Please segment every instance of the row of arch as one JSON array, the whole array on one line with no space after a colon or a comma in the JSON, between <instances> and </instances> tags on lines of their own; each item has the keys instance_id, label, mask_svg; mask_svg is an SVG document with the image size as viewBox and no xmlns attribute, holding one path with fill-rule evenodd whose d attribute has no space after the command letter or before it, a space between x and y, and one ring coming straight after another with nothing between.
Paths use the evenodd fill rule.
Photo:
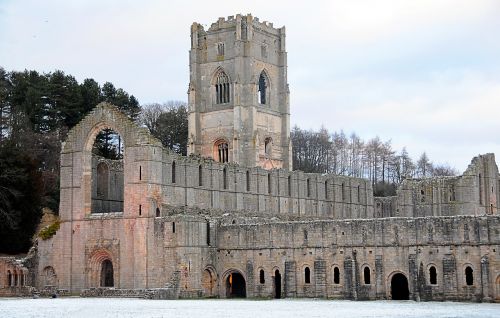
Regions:
<instances>
[{"instance_id":1,"label":"row of arch","mask_svg":"<svg viewBox=\"0 0 500 318\"><path fill-rule=\"evenodd\" d=\"M7 270L6 277L6 286L13 287L17 287L26 286L26 274L24 271L20 270L19 271L15 270L11 271L12 270Z\"/></svg>"},{"instance_id":2,"label":"row of arch","mask_svg":"<svg viewBox=\"0 0 500 318\"><path fill-rule=\"evenodd\" d=\"M230 79L226 72L220 67L216 71L212 83L214 88L214 92L215 98L214 100L215 104L225 104L230 103L231 99L230 89L231 85ZM266 71L262 70L259 76L257 86L257 100L258 104L264 105L269 104L270 96L270 82L269 77Z\"/></svg>"}]
</instances>

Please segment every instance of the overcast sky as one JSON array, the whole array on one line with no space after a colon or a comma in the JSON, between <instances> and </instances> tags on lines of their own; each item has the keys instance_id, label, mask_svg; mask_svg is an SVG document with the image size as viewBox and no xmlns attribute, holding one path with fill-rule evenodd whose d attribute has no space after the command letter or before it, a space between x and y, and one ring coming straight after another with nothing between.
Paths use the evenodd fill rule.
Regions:
<instances>
[{"instance_id":1,"label":"overcast sky","mask_svg":"<svg viewBox=\"0 0 500 318\"><path fill-rule=\"evenodd\" d=\"M500 154L500 0L485 0L301 1L203 1L173 0L165 1L87 0L45 1L0 0L0 65L8 71L30 69L47 72L59 69L81 81L86 78L93 78L102 84L107 80L136 96L141 104L171 100L187 100L188 72L188 54L190 43L190 25L195 21L208 26L222 16L250 13L279 27L285 25L287 33L288 71L291 96L291 123L307 129L318 129L323 125L331 131L355 132L366 140L379 135L383 140L391 139L395 150L406 146L411 156L415 158L425 151L435 163L448 163L463 172L474 155L490 152Z\"/></svg>"}]
</instances>

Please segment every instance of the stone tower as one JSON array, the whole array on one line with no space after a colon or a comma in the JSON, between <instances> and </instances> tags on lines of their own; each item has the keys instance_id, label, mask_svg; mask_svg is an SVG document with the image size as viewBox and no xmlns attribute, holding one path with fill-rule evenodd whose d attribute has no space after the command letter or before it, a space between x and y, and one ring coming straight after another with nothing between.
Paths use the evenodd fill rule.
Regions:
<instances>
[{"instance_id":1,"label":"stone tower","mask_svg":"<svg viewBox=\"0 0 500 318\"><path fill-rule=\"evenodd\" d=\"M189 97L189 123L188 154L197 154L222 162L234 162L247 167L261 166L266 169L279 168L292 169L291 157L289 92L287 80L287 54L285 48L285 28L274 28L272 24L250 16L235 15L227 19L221 18L207 30L200 24L194 22L191 28L190 70Z\"/></svg>"}]
</instances>

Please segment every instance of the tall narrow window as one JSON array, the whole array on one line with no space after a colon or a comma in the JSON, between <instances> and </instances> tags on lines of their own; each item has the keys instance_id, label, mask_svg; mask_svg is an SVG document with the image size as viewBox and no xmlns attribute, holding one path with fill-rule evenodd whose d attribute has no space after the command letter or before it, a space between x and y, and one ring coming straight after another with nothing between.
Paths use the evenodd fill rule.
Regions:
<instances>
[{"instance_id":1,"label":"tall narrow window","mask_svg":"<svg viewBox=\"0 0 500 318\"><path fill-rule=\"evenodd\" d=\"M357 189L357 202L360 203L361 203L361 196L360 187L358 184Z\"/></svg>"},{"instance_id":2,"label":"tall narrow window","mask_svg":"<svg viewBox=\"0 0 500 318\"><path fill-rule=\"evenodd\" d=\"M223 44L222 42L217 44L217 53L219 57L225 56L224 55L225 52L224 47L224 42Z\"/></svg>"},{"instance_id":3,"label":"tall narrow window","mask_svg":"<svg viewBox=\"0 0 500 318\"><path fill-rule=\"evenodd\" d=\"M465 270L466 285L471 286L473 285L473 269L469 266L467 266Z\"/></svg>"},{"instance_id":4,"label":"tall narrow window","mask_svg":"<svg viewBox=\"0 0 500 318\"><path fill-rule=\"evenodd\" d=\"M139 211L139 216L143 215L142 214L142 205L139 205L139 209L138 213Z\"/></svg>"},{"instance_id":5,"label":"tall narrow window","mask_svg":"<svg viewBox=\"0 0 500 318\"><path fill-rule=\"evenodd\" d=\"M292 179L290 175L288 177L288 196L291 196L292 192Z\"/></svg>"},{"instance_id":6,"label":"tall narrow window","mask_svg":"<svg viewBox=\"0 0 500 318\"><path fill-rule=\"evenodd\" d=\"M202 165L199 165L198 174L199 180L197 181L199 181L198 185L201 186L203 185L203 172Z\"/></svg>"},{"instance_id":7,"label":"tall narrow window","mask_svg":"<svg viewBox=\"0 0 500 318\"><path fill-rule=\"evenodd\" d=\"M206 242L209 247L210 245L210 222L207 221L206 224Z\"/></svg>"},{"instance_id":8,"label":"tall narrow window","mask_svg":"<svg viewBox=\"0 0 500 318\"><path fill-rule=\"evenodd\" d=\"M329 181L325 180L324 185L324 193L325 199L328 199L329 198L328 191L328 182Z\"/></svg>"},{"instance_id":9,"label":"tall narrow window","mask_svg":"<svg viewBox=\"0 0 500 318\"><path fill-rule=\"evenodd\" d=\"M248 169L246 172L246 191L249 192L250 192L250 172Z\"/></svg>"},{"instance_id":10,"label":"tall narrow window","mask_svg":"<svg viewBox=\"0 0 500 318\"><path fill-rule=\"evenodd\" d=\"M171 167L171 183L176 183L176 165L175 161L173 161Z\"/></svg>"},{"instance_id":11,"label":"tall narrow window","mask_svg":"<svg viewBox=\"0 0 500 318\"><path fill-rule=\"evenodd\" d=\"M364 280L364 284L371 284L371 276L370 269L369 267L365 267L363 273Z\"/></svg>"},{"instance_id":12,"label":"tall narrow window","mask_svg":"<svg viewBox=\"0 0 500 318\"><path fill-rule=\"evenodd\" d=\"M310 284L311 280L310 270L309 267L305 267L304 272L305 283L308 284Z\"/></svg>"},{"instance_id":13,"label":"tall narrow window","mask_svg":"<svg viewBox=\"0 0 500 318\"><path fill-rule=\"evenodd\" d=\"M139 166L139 180L142 180L142 166Z\"/></svg>"},{"instance_id":14,"label":"tall narrow window","mask_svg":"<svg viewBox=\"0 0 500 318\"><path fill-rule=\"evenodd\" d=\"M176 226L175 222L172 222L172 233L176 233Z\"/></svg>"},{"instance_id":15,"label":"tall narrow window","mask_svg":"<svg viewBox=\"0 0 500 318\"><path fill-rule=\"evenodd\" d=\"M228 184L227 183L227 171L226 167L224 167L223 172L223 189L227 189Z\"/></svg>"},{"instance_id":16,"label":"tall narrow window","mask_svg":"<svg viewBox=\"0 0 500 318\"><path fill-rule=\"evenodd\" d=\"M258 100L259 104L267 104L267 97L268 81L264 71L260 74L259 78L258 87Z\"/></svg>"},{"instance_id":17,"label":"tall narrow window","mask_svg":"<svg viewBox=\"0 0 500 318\"><path fill-rule=\"evenodd\" d=\"M338 267L334 267L334 284L340 284L340 271Z\"/></svg>"},{"instance_id":18,"label":"tall narrow window","mask_svg":"<svg viewBox=\"0 0 500 318\"><path fill-rule=\"evenodd\" d=\"M310 197L311 193L310 185L310 181L309 177L306 181L307 195L307 197Z\"/></svg>"},{"instance_id":19,"label":"tall narrow window","mask_svg":"<svg viewBox=\"0 0 500 318\"><path fill-rule=\"evenodd\" d=\"M272 192L272 185L271 174L269 174L267 175L268 179L268 194L271 194Z\"/></svg>"},{"instance_id":20,"label":"tall narrow window","mask_svg":"<svg viewBox=\"0 0 500 318\"><path fill-rule=\"evenodd\" d=\"M429 269L429 283L432 285L436 285L437 283L437 272L435 267L433 266L432 265Z\"/></svg>"},{"instance_id":21,"label":"tall narrow window","mask_svg":"<svg viewBox=\"0 0 500 318\"><path fill-rule=\"evenodd\" d=\"M271 156L272 141L273 140L269 137L265 139L265 145L264 149L265 153L265 157L268 158Z\"/></svg>"},{"instance_id":22,"label":"tall narrow window","mask_svg":"<svg viewBox=\"0 0 500 318\"><path fill-rule=\"evenodd\" d=\"M259 273L259 280L260 284L264 284L265 282L265 274L263 269L261 269Z\"/></svg>"},{"instance_id":23,"label":"tall narrow window","mask_svg":"<svg viewBox=\"0 0 500 318\"><path fill-rule=\"evenodd\" d=\"M8 285L6 286L12 286L13 284L12 274L9 269L7 272L8 281Z\"/></svg>"},{"instance_id":24,"label":"tall narrow window","mask_svg":"<svg viewBox=\"0 0 500 318\"><path fill-rule=\"evenodd\" d=\"M343 182L341 185L341 197L342 201L345 201L345 185Z\"/></svg>"},{"instance_id":25,"label":"tall narrow window","mask_svg":"<svg viewBox=\"0 0 500 318\"><path fill-rule=\"evenodd\" d=\"M219 162L224 163L228 162L228 143L224 140L222 139L217 141L214 145L214 158Z\"/></svg>"},{"instance_id":26,"label":"tall narrow window","mask_svg":"<svg viewBox=\"0 0 500 318\"><path fill-rule=\"evenodd\" d=\"M157 206L156 211L156 217L160 217L161 213L160 214L160 210Z\"/></svg>"},{"instance_id":27,"label":"tall narrow window","mask_svg":"<svg viewBox=\"0 0 500 318\"><path fill-rule=\"evenodd\" d=\"M215 103L218 104L222 104L229 103L230 101L230 87L229 78L224 71L221 70L216 74L215 85L216 100Z\"/></svg>"}]
</instances>

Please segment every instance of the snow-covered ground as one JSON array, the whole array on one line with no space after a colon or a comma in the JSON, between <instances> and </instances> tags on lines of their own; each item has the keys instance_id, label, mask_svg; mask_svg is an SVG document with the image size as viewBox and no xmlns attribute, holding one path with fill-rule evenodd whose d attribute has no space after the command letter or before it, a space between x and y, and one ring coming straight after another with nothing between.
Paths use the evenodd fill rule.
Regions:
<instances>
[{"instance_id":1,"label":"snow-covered ground","mask_svg":"<svg viewBox=\"0 0 500 318\"><path fill-rule=\"evenodd\" d=\"M88 317L92 318L105 317L190 317L216 318L229 317L233 318L242 317L260 318L323 317L385 317L459 317L496 318L500 317L500 304L481 303L431 302L395 301L367 301L361 302L321 300L158 300L98 298L21 299L17 298L0 298L0 317Z\"/></svg>"}]
</instances>

